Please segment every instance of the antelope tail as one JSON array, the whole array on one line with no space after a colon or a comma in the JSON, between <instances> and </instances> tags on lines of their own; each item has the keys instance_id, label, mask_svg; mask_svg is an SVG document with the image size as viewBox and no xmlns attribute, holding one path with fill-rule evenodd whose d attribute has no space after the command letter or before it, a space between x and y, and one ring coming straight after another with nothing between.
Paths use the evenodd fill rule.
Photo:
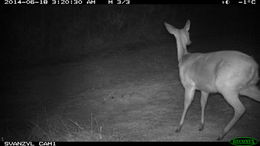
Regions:
<instances>
[{"instance_id":1,"label":"antelope tail","mask_svg":"<svg viewBox=\"0 0 260 146\"><path fill-rule=\"evenodd\" d=\"M240 91L240 94L243 95L248 96L248 97L253 99L259 102L260 102L260 91L257 86L249 86L249 87L245 89Z\"/></svg>"}]
</instances>

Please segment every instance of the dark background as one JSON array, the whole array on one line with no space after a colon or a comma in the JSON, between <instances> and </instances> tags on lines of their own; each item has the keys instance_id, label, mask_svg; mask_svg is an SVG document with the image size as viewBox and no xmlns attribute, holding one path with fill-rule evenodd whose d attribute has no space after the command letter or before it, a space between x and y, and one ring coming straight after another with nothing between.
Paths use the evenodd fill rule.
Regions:
<instances>
[{"instance_id":1,"label":"dark background","mask_svg":"<svg viewBox=\"0 0 260 146\"><path fill-rule=\"evenodd\" d=\"M212 36L216 36L220 38L227 35L236 36L239 40L244 38L258 43L258 31L257 10L256 6L234 6L212 5L141 5L119 6L108 6L104 5L90 6L69 6L7 6L1 11L2 18L3 30L2 35L4 36L1 57L1 64L9 66L10 65L18 66L23 65L34 65L52 63L74 60L82 56L87 56L94 52L101 51L106 45L115 44L119 44L146 40L153 41L159 41L168 37L162 24L166 21L181 27L187 19L191 19L192 25L191 34L193 38Z\"/></svg>"}]
</instances>

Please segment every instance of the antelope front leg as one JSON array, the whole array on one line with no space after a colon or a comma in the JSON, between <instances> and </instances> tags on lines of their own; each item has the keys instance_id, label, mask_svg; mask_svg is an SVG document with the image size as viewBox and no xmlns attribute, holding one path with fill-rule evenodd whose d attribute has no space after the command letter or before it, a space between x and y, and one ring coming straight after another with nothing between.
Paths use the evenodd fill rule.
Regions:
<instances>
[{"instance_id":1,"label":"antelope front leg","mask_svg":"<svg viewBox=\"0 0 260 146\"><path fill-rule=\"evenodd\" d=\"M184 109L182 115L181 120L178 127L175 131L176 132L180 132L183 125L186 114L189 107L192 101L193 101L195 89L194 87L185 87L185 94L184 105Z\"/></svg>"},{"instance_id":2,"label":"antelope front leg","mask_svg":"<svg viewBox=\"0 0 260 146\"><path fill-rule=\"evenodd\" d=\"M205 122L204 121L205 109L207 102L208 97L208 93L203 91L201 91L201 123L200 124L199 131L202 131L204 128L204 124Z\"/></svg>"}]
</instances>

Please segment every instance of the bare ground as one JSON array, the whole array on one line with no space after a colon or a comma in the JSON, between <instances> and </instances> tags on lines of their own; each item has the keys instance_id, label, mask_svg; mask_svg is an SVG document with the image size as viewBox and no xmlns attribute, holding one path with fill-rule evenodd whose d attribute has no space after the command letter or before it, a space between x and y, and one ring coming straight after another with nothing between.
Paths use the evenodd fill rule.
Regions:
<instances>
[{"instance_id":1,"label":"bare ground","mask_svg":"<svg viewBox=\"0 0 260 146\"><path fill-rule=\"evenodd\" d=\"M36 140L79 141L215 141L220 132L231 118L233 114L232 108L226 103L221 95L217 94L212 94L209 99L206 111L206 123L203 131L199 131L200 115L200 93L198 92L188 112L182 131L179 133L175 133L175 129L178 125L183 109L183 89L179 80L174 40L170 40L154 43L148 43L142 42L107 48L106 51L91 54L91 56L80 61L55 65L36 67L13 73L13 77L10 83L10 87L8 97L5 102L7 106L6 110L1 117L1 138L5 140L23 139ZM225 142L235 137L249 136L260 139L260 130L259 126L260 116L259 103L244 97L240 98L247 108L247 112L233 128L224 139ZM252 47L247 44L239 44L231 43L232 46L247 47ZM196 45L191 50L200 50Z\"/></svg>"}]
</instances>

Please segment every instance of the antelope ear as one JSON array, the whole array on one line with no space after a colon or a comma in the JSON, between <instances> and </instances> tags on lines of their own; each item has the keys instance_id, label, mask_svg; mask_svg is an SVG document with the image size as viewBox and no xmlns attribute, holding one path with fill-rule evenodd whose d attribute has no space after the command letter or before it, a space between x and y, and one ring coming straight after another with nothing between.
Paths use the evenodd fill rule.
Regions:
<instances>
[{"instance_id":1,"label":"antelope ear","mask_svg":"<svg viewBox=\"0 0 260 146\"><path fill-rule=\"evenodd\" d=\"M176 28L175 27L171 25L166 22L164 22L164 24L166 28L169 33L174 35L176 32Z\"/></svg>"},{"instance_id":2,"label":"antelope ear","mask_svg":"<svg viewBox=\"0 0 260 146\"><path fill-rule=\"evenodd\" d=\"M189 19L188 19L184 27L185 30L188 31L189 31L190 27L190 23L191 23Z\"/></svg>"}]
</instances>

